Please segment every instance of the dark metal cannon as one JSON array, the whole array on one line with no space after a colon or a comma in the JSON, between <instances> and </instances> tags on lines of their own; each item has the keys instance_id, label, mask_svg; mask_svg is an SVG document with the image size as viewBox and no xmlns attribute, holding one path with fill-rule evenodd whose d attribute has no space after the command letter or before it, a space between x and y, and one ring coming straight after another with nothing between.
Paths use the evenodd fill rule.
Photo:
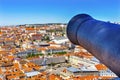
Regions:
<instances>
[{"instance_id":1,"label":"dark metal cannon","mask_svg":"<svg viewBox=\"0 0 120 80\"><path fill-rule=\"evenodd\" d=\"M71 42L77 45L81 45L83 47L91 53L97 58L104 64L112 71L118 76L120 77L120 25L111 23L109 22L105 22L97 20L86 14L80 14L76 16L71 19L67 26L67 35Z\"/></svg>"}]
</instances>

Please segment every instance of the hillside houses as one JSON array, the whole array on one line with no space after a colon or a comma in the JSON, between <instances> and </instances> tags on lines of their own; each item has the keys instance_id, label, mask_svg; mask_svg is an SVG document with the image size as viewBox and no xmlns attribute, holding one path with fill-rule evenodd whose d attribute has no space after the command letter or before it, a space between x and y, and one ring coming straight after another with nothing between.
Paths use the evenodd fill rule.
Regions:
<instances>
[{"instance_id":1,"label":"hillside houses","mask_svg":"<svg viewBox=\"0 0 120 80\"><path fill-rule=\"evenodd\" d=\"M115 74L98 60L85 49L83 47L74 45L67 39L65 32L66 25L62 24L47 24L43 25L35 24L25 24L27 25L22 25L15 27L10 26L6 27L0 27L0 80L90 80L109 79L113 79L117 77Z\"/></svg>"}]
</instances>

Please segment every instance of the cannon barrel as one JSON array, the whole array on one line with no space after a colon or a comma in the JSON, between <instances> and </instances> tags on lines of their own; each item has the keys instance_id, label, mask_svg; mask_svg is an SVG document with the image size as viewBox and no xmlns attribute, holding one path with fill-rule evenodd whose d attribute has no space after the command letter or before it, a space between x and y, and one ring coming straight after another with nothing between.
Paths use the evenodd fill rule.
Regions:
<instances>
[{"instance_id":1,"label":"cannon barrel","mask_svg":"<svg viewBox=\"0 0 120 80\"><path fill-rule=\"evenodd\" d=\"M120 77L120 25L111 23L110 22L106 22L98 20L97 20L86 14L81 14L74 16L69 22L67 26L67 35L70 41L75 44L78 45L82 46L83 47L87 50L92 54L104 64L119 77Z\"/></svg>"}]
</instances>

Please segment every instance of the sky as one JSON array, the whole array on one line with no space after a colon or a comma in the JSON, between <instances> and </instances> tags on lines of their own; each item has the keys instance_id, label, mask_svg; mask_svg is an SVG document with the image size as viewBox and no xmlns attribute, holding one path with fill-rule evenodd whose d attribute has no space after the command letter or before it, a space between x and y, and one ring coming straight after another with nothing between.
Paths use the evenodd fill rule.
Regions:
<instances>
[{"instance_id":1,"label":"sky","mask_svg":"<svg viewBox=\"0 0 120 80\"><path fill-rule=\"evenodd\" d=\"M85 13L90 15L96 19L106 21L120 22L120 0L0 0L0 25L12 25L27 24L31 24L48 23L68 23L71 18L76 15L79 14Z\"/></svg>"}]
</instances>

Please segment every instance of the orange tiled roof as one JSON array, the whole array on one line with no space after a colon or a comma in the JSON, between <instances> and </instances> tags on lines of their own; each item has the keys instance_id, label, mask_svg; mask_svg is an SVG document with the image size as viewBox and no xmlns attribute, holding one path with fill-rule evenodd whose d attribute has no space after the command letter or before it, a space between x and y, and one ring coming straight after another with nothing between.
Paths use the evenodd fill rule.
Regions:
<instances>
[{"instance_id":1,"label":"orange tiled roof","mask_svg":"<svg viewBox=\"0 0 120 80\"><path fill-rule=\"evenodd\" d=\"M27 28L25 29L27 30L35 30L35 28L29 28L31 27Z\"/></svg>"},{"instance_id":2,"label":"orange tiled roof","mask_svg":"<svg viewBox=\"0 0 120 80\"><path fill-rule=\"evenodd\" d=\"M70 79L75 80L96 80L100 77L98 76L96 76L92 75L94 76L89 75L87 76L83 76L73 77Z\"/></svg>"},{"instance_id":3,"label":"orange tiled roof","mask_svg":"<svg viewBox=\"0 0 120 80\"><path fill-rule=\"evenodd\" d=\"M3 32L0 32L0 36L2 33Z\"/></svg>"},{"instance_id":4,"label":"orange tiled roof","mask_svg":"<svg viewBox=\"0 0 120 80\"><path fill-rule=\"evenodd\" d=\"M52 73L49 77L49 80L62 80L62 78L60 78L60 77L53 74Z\"/></svg>"},{"instance_id":5,"label":"orange tiled roof","mask_svg":"<svg viewBox=\"0 0 120 80\"><path fill-rule=\"evenodd\" d=\"M57 44L55 42L51 41L49 42L47 43L49 44Z\"/></svg>"},{"instance_id":6,"label":"orange tiled roof","mask_svg":"<svg viewBox=\"0 0 120 80\"><path fill-rule=\"evenodd\" d=\"M100 79L105 80L107 80L112 78L114 77L108 76L104 76L100 77Z\"/></svg>"},{"instance_id":7,"label":"orange tiled roof","mask_svg":"<svg viewBox=\"0 0 120 80\"><path fill-rule=\"evenodd\" d=\"M49 49L65 49L67 47L62 46L62 47L50 46L46 47Z\"/></svg>"},{"instance_id":8,"label":"orange tiled roof","mask_svg":"<svg viewBox=\"0 0 120 80\"><path fill-rule=\"evenodd\" d=\"M83 57L91 59L93 56L89 53L82 52L78 52L73 54L76 56Z\"/></svg>"},{"instance_id":9,"label":"orange tiled roof","mask_svg":"<svg viewBox=\"0 0 120 80\"><path fill-rule=\"evenodd\" d=\"M6 51L0 51L0 54L7 54L9 52L5 50Z\"/></svg>"},{"instance_id":10,"label":"orange tiled roof","mask_svg":"<svg viewBox=\"0 0 120 80\"><path fill-rule=\"evenodd\" d=\"M0 70L0 74L4 73L3 72L1 67Z\"/></svg>"},{"instance_id":11,"label":"orange tiled roof","mask_svg":"<svg viewBox=\"0 0 120 80\"><path fill-rule=\"evenodd\" d=\"M13 60L14 58L14 56L10 55L5 57L9 60Z\"/></svg>"},{"instance_id":12,"label":"orange tiled roof","mask_svg":"<svg viewBox=\"0 0 120 80\"><path fill-rule=\"evenodd\" d=\"M47 48L43 47L39 47L41 48L37 48L38 51L47 50Z\"/></svg>"},{"instance_id":13,"label":"orange tiled roof","mask_svg":"<svg viewBox=\"0 0 120 80\"><path fill-rule=\"evenodd\" d=\"M19 68L19 63L15 63L12 65L16 68Z\"/></svg>"},{"instance_id":14,"label":"orange tiled roof","mask_svg":"<svg viewBox=\"0 0 120 80\"><path fill-rule=\"evenodd\" d=\"M16 52L16 49L11 49L11 52L14 53Z\"/></svg>"},{"instance_id":15,"label":"orange tiled roof","mask_svg":"<svg viewBox=\"0 0 120 80\"><path fill-rule=\"evenodd\" d=\"M29 72L33 70L32 68L25 68L23 69L25 72Z\"/></svg>"},{"instance_id":16,"label":"orange tiled roof","mask_svg":"<svg viewBox=\"0 0 120 80\"><path fill-rule=\"evenodd\" d=\"M8 70L3 73L6 75L12 74L11 73L11 71Z\"/></svg>"},{"instance_id":17,"label":"orange tiled roof","mask_svg":"<svg viewBox=\"0 0 120 80\"><path fill-rule=\"evenodd\" d=\"M99 70L107 70L108 69L105 65L101 64L98 64L94 66Z\"/></svg>"},{"instance_id":18,"label":"orange tiled roof","mask_svg":"<svg viewBox=\"0 0 120 80\"><path fill-rule=\"evenodd\" d=\"M16 76L12 75L11 76L7 76L8 80L11 79L9 80L17 78Z\"/></svg>"}]
</instances>

